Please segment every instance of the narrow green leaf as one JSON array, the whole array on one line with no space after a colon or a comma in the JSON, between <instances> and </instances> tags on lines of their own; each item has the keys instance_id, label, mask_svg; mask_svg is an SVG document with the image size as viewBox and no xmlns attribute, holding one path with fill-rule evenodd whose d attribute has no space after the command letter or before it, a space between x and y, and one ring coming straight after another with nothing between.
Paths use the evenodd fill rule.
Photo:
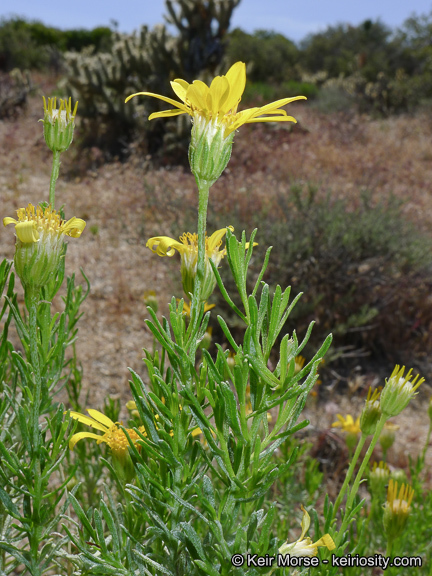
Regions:
<instances>
[{"instance_id":1,"label":"narrow green leaf","mask_svg":"<svg viewBox=\"0 0 432 576\"><path fill-rule=\"evenodd\" d=\"M193 549L199 556L201 560L205 561L206 557L203 549L201 541L197 533L192 526L188 523L184 522L180 522L179 526L186 537L186 538L190 545L188 545L189 551L192 544Z\"/></svg>"},{"instance_id":2,"label":"narrow green leaf","mask_svg":"<svg viewBox=\"0 0 432 576\"><path fill-rule=\"evenodd\" d=\"M233 348L235 352L238 352L239 348L239 347L235 342L225 321L222 317L218 315L217 318L222 329L227 339Z\"/></svg>"}]
</instances>

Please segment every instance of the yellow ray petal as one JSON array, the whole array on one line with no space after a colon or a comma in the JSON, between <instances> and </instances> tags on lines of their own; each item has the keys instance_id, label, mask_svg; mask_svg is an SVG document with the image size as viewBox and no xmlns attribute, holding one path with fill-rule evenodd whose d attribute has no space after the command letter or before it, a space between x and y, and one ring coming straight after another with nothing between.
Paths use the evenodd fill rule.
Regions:
<instances>
[{"instance_id":1,"label":"yellow ray petal","mask_svg":"<svg viewBox=\"0 0 432 576\"><path fill-rule=\"evenodd\" d=\"M297 121L294 117L288 116L282 116L284 117L276 116L267 116L269 117L257 118L253 118L247 121L247 123L269 122L281 122L285 121L286 122L288 121L293 123L297 123Z\"/></svg>"},{"instance_id":2,"label":"yellow ray petal","mask_svg":"<svg viewBox=\"0 0 432 576\"><path fill-rule=\"evenodd\" d=\"M302 532L300 537L299 540L303 540L305 536L309 529L310 525L311 522L310 517L306 509L301 504L301 509L303 513L302 521L301 522Z\"/></svg>"},{"instance_id":3,"label":"yellow ray petal","mask_svg":"<svg viewBox=\"0 0 432 576\"><path fill-rule=\"evenodd\" d=\"M175 250L178 250L181 254L185 249L185 245L173 239L168 237L163 236L161 237L155 237L151 238L147 241L146 245L152 252L157 254L162 257L167 256L171 257L175 254Z\"/></svg>"},{"instance_id":4,"label":"yellow ray petal","mask_svg":"<svg viewBox=\"0 0 432 576\"><path fill-rule=\"evenodd\" d=\"M170 83L173 90L178 97L184 102L185 102L187 90L189 86L189 83L185 81L180 79L176 79Z\"/></svg>"},{"instance_id":5,"label":"yellow ray petal","mask_svg":"<svg viewBox=\"0 0 432 576\"><path fill-rule=\"evenodd\" d=\"M126 103L132 98L139 95L151 96L164 101L182 110L186 113L190 113L187 107L183 104L170 98L158 94L147 92L140 92L134 94L130 96L125 99L125 103Z\"/></svg>"},{"instance_id":6,"label":"yellow ray petal","mask_svg":"<svg viewBox=\"0 0 432 576\"><path fill-rule=\"evenodd\" d=\"M267 111L263 116L271 115L275 115L286 116L287 114L285 110L281 109L274 109L270 111ZM256 113L256 117L261 116L261 114L260 113Z\"/></svg>"},{"instance_id":7,"label":"yellow ray petal","mask_svg":"<svg viewBox=\"0 0 432 576\"><path fill-rule=\"evenodd\" d=\"M36 228L36 222L32 221L27 221L23 222L17 222L15 230L17 236L21 242L26 243L33 243L39 240L39 234Z\"/></svg>"},{"instance_id":8,"label":"yellow ray petal","mask_svg":"<svg viewBox=\"0 0 432 576\"><path fill-rule=\"evenodd\" d=\"M207 110L207 95L209 92L209 88L203 81L195 80L192 85L190 85L187 91L187 101L195 108L201 110Z\"/></svg>"},{"instance_id":9,"label":"yellow ray petal","mask_svg":"<svg viewBox=\"0 0 432 576\"><path fill-rule=\"evenodd\" d=\"M82 423L92 427L103 432L107 432L107 427L98 422L92 418L88 416L78 413L79 412L70 411L69 413L71 417L72 418Z\"/></svg>"},{"instance_id":10,"label":"yellow ray petal","mask_svg":"<svg viewBox=\"0 0 432 576\"><path fill-rule=\"evenodd\" d=\"M224 228L216 231L208 238L207 243L208 252L211 253L215 250L214 249L218 247L222 239L225 235L228 228ZM232 226L229 226L230 231L234 231L234 228Z\"/></svg>"},{"instance_id":11,"label":"yellow ray petal","mask_svg":"<svg viewBox=\"0 0 432 576\"><path fill-rule=\"evenodd\" d=\"M79 218L73 217L61 226L61 231L67 235L76 238L80 237L86 225L85 221Z\"/></svg>"},{"instance_id":12,"label":"yellow ray petal","mask_svg":"<svg viewBox=\"0 0 432 576\"><path fill-rule=\"evenodd\" d=\"M148 120L152 120L156 118L170 117L180 115L186 113L182 110L178 109L170 109L172 110L167 110L153 113L149 116Z\"/></svg>"},{"instance_id":13,"label":"yellow ray petal","mask_svg":"<svg viewBox=\"0 0 432 576\"><path fill-rule=\"evenodd\" d=\"M102 438L102 436L89 432L80 432L75 434L71 437L71 438L69 442L69 447L72 451L78 441L84 438L90 438L98 440Z\"/></svg>"},{"instance_id":14,"label":"yellow ray petal","mask_svg":"<svg viewBox=\"0 0 432 576\"><path fill-rule=\"evenodd\" d=\"M314 544L315 547L324 546L326 546L328 550L332 550L336 548L336 546L333 540L329 534L326 534L323 536L316 542Z\"/></svg>"},{"instance_id":15,"label":"yellow ray petal","mask_svg":"<svg viewBox=\"0 0 432 576\"><path fill-rule=\"evenodd\" d=\"M19 222L13 218L9 217L5 217L3 220L3 225L6 226L9 224L15 224L15 225Z\"/></svg>"},{"instance_id":16,"label":"yellow ray petal","mask_svg":"<svg viewBox=\"0 0 432 576\"><path fill-rule=\"evenodd\" d=\"M230 86L230 92L227 100L224 107L228 110L235 108L238 104L244 91L246 83L246 65L242 62L237 62L227 71L226 77L229 82Z\"/></svg>"},{"instance_id":17,"label":"yellow ray petal","mask_svg":"<svg viewBox=\"0 0 432 576\"><path fill-rule=\"evenodd\" d=\"M100 423L108 428L109 428L115 425L115 423L108 417L104 414L97 410L88 408L87 411L93 419Z\"/></svg>"},{"instance_id":18,"label":"yellow ray petal","mask_svg":"<svg viewBox=\"0 0 432 576\"><path fill-rule=\"evenodd\" d=\"M217 115L218 113L225 114L225 109L224 104L229 96L230 90L230 86L229 82L227 78L223 76L218 76L213 79L210 88L209 96L211 93L212 104L210 110L213 115Z\"/></svg>"},{"instance_id":19,"label":"yellow ray petal","mask_svg":"<svg viewBox=\"0 0 432 576\"><path fill-rule=\"evenodd\" d=\"M256 108L252 108L240 112L236 115L236 119L232 124L228 126L225 132L225 136L229 135L232 132L236 130L241 126L246 123L248 123L258 109Z\"/></svg>"},{"instance_id":20,"label":"yellow ray petal","mask_svg":"<svg viewBox=\"0 0 432 576\"><path fill-rule=\"evenodd\" d=\"M306 100L307 98L303 96L295 96L297 97L293 97L281 99L268 104L260 108L259 109L259 115L264 114L269 112L267 111L272 111L273 108L279 108L289 103L297 100L304 99Z\"/></svg>"}]
</instances>

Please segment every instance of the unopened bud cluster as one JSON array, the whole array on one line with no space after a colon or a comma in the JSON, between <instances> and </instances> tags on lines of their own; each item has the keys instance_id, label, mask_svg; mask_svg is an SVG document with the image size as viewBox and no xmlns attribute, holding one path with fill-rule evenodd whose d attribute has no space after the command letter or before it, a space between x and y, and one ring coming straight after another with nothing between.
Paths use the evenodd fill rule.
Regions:
<instances>
[{"instance_id":1,"label":"unopened bud cluster","mask_svg":"<svg viewBox=\"0 0 432 576\"><path fill-rule=\"evenodd\" d=\"M44 138L49 149L54 152L63 152L67 150L73 141L74 128L75 126L74 121L77 111L78 101L72 111L71 100L60 100L59 108L56 107L56 98L48 98L48 104L43 97L44 105L44 116L43 120Z\"/></svg>"}]
</instances>

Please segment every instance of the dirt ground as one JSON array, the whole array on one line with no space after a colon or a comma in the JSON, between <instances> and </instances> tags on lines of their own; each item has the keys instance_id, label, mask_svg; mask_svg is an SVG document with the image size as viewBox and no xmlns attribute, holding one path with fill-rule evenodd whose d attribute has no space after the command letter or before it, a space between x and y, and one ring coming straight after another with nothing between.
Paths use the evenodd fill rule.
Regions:
<instances>
[{"instance_id":1,"label":"dirt ground","mask_svg":"<svg viewBox=\"0 0 432 576\"><path fill-rule=\"evenodd\" d=\"M101 409L105 396L119 397L124 405L131 397L128 386L128 366L145 376L142 347L151 347L152 339L144 323L147 313L143 299L144 290L156 290L161 304L160 313L165 314L172 292L181 297L178 259L159 258L144 246L148 238L158 235L179 235L184 231L177 228L182 208L197 202L194 178L183 168L150 169L140 158L132 157L124 164L116 162L92 168L82 175L71 177L72 169L66 153L56 192L56 206L64 204L67 218L77 216L87 220L87 228L80 239L70 239L66 266L68 274L84 269L91 282L91 292L82 309L84 316L80 324L77 352L84 369L85 392L89 391L88 406ZM353 114L322 115L307 104L297 103L290 106L290 111L300 122L293 130L283 126L262 125L242 127L236 137L230 167L211 191L210 208L227 203L247 207L249 189L254 189L264 197L276 190L285 190L292 179L317 182L336 196L350 197L354 206L359 188L368 187L376 199L391 192L404 199L406 216L426 232L431 234L432 214L432 150L430 145L432 134L432 115L426 110L414 116L375 120ZM41 124L37 122L43 114L42 98L31 97L27 111L16 120L0 121L0 192L2 216L14 216L17 208L48 199L51 158L43 140ZM337 413L359 414L368 383L380 384L373 374L364 375L360 395L355 383L349 382L346 395L330 393L334 383L330 372L317 399L309 404L306 413L316 437L329 428ZM409 455L415 457L423 447L429 422L426 411L432 389L427 382L408 410L394 421L401 426L396 443L389 455L395 466L407 465ZM13 227L0 228L0 257L12 259L14 252Z\"/></svg>"}]
</instances>

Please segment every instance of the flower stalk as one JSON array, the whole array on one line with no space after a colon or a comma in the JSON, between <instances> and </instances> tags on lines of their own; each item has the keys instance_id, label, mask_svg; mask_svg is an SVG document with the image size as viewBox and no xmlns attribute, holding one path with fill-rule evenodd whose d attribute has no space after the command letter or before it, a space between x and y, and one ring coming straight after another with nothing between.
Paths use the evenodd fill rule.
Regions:
<instances>
[{"instance_id":1,"label":"flower stalk","mask_svg":"<svg viewBox=\"0 0 432 576\"><path fill-rule=\"evenodd\" d=\"M372 455L375 446L379 440L379 437L387 419L387 417L383 414L382 414L377 424L375 432L370 444L361 464L352 487L348 494L345 511L342 523L336 539L336 547L338 547L342 541L343 535L348 526L351 512L356 494L357 495L365 469Z\"/></svg>"},{"instance_id":2,"label":"flower stalk","mask_svg":"<svg viewBox=\"0 0 432 576\"><path fill-rule=\"evenodd\" d=\"M49 192L49 203L54 210L55 204L55 190L56 182L59 176L60 162L60 156L61 152L57 150L54 150L53 153L52 168L50 181Z\"/></svg>"},{"instance_id":3,"label":"flower stalk","mask_svg":"<svg viewBox=\"0 0 432 576\"><path fill-rule=\"evenodd\" d=\"M367 438L367 434L362 434L359 441L354 455L351 460L344 482L341 488L338 496L335 502L333 510L333 520L335 520L337 512L341 504L346 491L348 487L352 477L358 460L362 450Z\"/></svg>"},{"instance_id":4,"label":"flower stalk","mask_svg":"<svg viewBox=\"0 0 432 576\"><path fill-rule=\"evenodd\" d=\"M201 297L202 286L204 281L205 267L205 240L207 216L207 210L210 186L207 181L197 180L199 187L198 220L198 248L197 271L191 304L190 315L190 323L188 329L188 347L191 346L191 354L195 355L197 345L196 338L196 332L198 327L200 312L202 306Z\"/></svg>"}]
</instances>

